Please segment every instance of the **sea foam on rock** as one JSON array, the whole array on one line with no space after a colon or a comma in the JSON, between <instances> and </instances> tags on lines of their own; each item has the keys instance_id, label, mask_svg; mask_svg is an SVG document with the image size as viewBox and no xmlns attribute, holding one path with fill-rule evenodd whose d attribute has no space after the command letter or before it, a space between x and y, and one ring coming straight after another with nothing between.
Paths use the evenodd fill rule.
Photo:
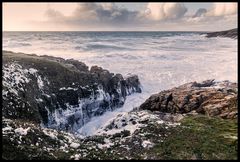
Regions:
<instances>
[{"instance_id":1,"label":"sea foam on rock","mask_svg":"<svg viewBox=\"0 0 240 162\"><path fill-rule=\"evenodd\" d=\"M140 83L138 77L135 75L124 79L121 74L114 74L100 67L94 66L89 70L87 66L83 63L72 59L67 60L49 56L44 56L28 55L20 53L14 53L3 51L3 116L10 119L26 118L37 123L41 123L46 127L70 131L72 132L80 128L85 123L89 121L91 117L101 115L106 111L121 107L124 103L127 96L136 92L141 93Z\"/></svg>"}]
</instances>

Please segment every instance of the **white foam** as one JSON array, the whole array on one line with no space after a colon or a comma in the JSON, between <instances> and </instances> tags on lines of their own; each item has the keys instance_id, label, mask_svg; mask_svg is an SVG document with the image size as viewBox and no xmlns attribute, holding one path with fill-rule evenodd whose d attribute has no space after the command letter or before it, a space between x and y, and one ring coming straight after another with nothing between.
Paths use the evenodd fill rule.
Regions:
<instances>
[{"instance_id":1,"label":"white foam","mask_svg":"<svg viewBox=\"0 0 240 162\"><path fill-rule=\"evenodd\" d=\"M108 33L94 36L85 34L82 35L77 33L69 35L67 34L49 33L45 35L43 33L39 33L43 39L39 40L38 37L34 37L32 33L23 35L5 34L3 40L3 49L12 51L29 53L33 51L38 55L48 55L66 58L72 58L85 62L88 66L97 65L116 73L120 73L125 76L129 74L134 74L138 75L143 88L142 94L135 94L128 96L123 107L112 112L107 112L102 116L94 118L78 131L84 134L91 134L96 131L103 125L109 122L119 114L130 111L145 101L151 94L189 82L198 81L198 82L209 79L215 79L216 81L229 80L233 82L237 82L237 45L238 41L230 38L207 38L202 35L194 34L183 34L172 36L167 36L161 37L150 33L146 36L138 35L133 36L126 34L114 36ZM17 44L17 42L24 42L25 38L32 46ZM125 47L120 49L115 47ZM102 46L95 46L99 44Z\"/></svg>"},{"instance_id":2,"label":"white foam","mask_svg":"<svg viewBox=\"0 0 240 162\"><path fill-rule=\"evenodd\" d=\"M145 148L149 148L153 147L153 143L152 142L148 140L145 140L142 142L142 146Z\"/></svg>"},{"instance_id":3,"label":"white foam","mask_svg":"<svg viewBox=\"0 0 240 162\"><path fill-rule=\"evenodd\" d=\"M18 128L14 130L16 134L17 133L21 135L27 135L28 131L29 131L30 127L29 127L25 129L21 127L19 128Z\"/></svg>"},{"instance_id":4,"label":"white foam","mask_svg":"<svg viewBox=\"0 0 240 162\"><path fill-rule=\"evenodd\" d=\"M75 143L74 142L70 144L70 147L75 148L75 149L79 147L81 145L77 143Z\"/></svg>"}]
</instances>

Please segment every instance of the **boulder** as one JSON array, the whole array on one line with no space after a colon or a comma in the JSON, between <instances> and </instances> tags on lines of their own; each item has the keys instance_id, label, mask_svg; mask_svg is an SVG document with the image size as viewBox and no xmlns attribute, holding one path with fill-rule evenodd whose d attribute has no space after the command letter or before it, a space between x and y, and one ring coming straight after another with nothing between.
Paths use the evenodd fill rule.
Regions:
<instances>
[{"instance_id":1,"label":"boulder","mask_svg":"<svg viewBox=\"0 0 240 162\"><path fill-rule=\"evenodd\" d=\"M150 96L141 106L140 104L140 109L145 109L153 111L157 111L171 113L178 113L182 114L186 113L190 113L195 110L198 113L205 114L209 116L219 116L223 118L237 118L237 83L232 83L228 81L216 82L213 80L207 80L200 83L194 82L188 83L172 89L163 91L157 94Z\"/></svg>"}]
</instances>

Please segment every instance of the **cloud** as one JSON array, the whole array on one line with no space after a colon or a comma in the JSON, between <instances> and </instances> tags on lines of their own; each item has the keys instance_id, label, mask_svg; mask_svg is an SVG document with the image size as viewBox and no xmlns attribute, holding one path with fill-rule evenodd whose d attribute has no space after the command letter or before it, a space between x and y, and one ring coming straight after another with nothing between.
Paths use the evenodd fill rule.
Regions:
<instances>
[{"instance_id":1,"label":"cloud","mask_svg":"<svg viewBox=\"0 0 240 162\"><path fill-rule=\"evenodd\" d=\"M196 13L191 17L185 18L185 22L190 23L200 24L205 24L205 25L210 23L213 24L225 23L236 24L237 20L237 3L213 3L211 8L208 10L207 10L203 8L198 9ZM233 25L235 26L237 25Z\"/></svg>"},{"instance_id":2,"label":"cloud","mask_svg":"<svg viewBox=\"0 0 240 162\"><path fill-rule=\"evenodd\" d=\"M187 12L187 8L181 3L148 3L147 7L148 13L145 11L131 11L125 8L121 8L117 6L113 3L79 3L71 16L67 17L63 15L60 11L57 11L53 9L48 9L46 13L47 17L52 20L57 19L55 20L60 20L60 19L75 23L76 24L92 22L102 24L107 23L110 25L114 25L118 24L119 25L139 23L144 23L144 21L155 20L173 20L180 19Z\"/></svg>"},{"instance_id":3,"label":"cloud","mask_svg":"<svg viewBox=\"0 0 240 162\"><path fill-rule=\"evenodd\" d=\"M60 20L64 18L65 16L60 12L56 10L50 8L46 10L48 11L45 12L45 16L46 15L48 19L53 20Z\"/></svg>"},{"instance_id":4,"label":"cloud","mask_svg":"<svg viewBox=\"0 0 240 162\"><path fill-rule=\"evenodd\" d=\"M147 7L149 10L150 11L148 17L153 20L159 21L173 19L178 19L184 16L184 15L187 11L187 8L183 5L185 4L179 3L148 3Z\"/></svg>"},{"instance_id":5,"label":"cloud","mask_svg":"<svg viewBox=\"0 0 240 162\"><path fill-rule=\"evenodd\" d=\"M236 4L232 3L214 3L213 7L208 10L204 8L199 8L193 15L186 14L188 10L183 3L148 3L143 10L137 10L133 11L126 8L121 7L112 3L78 3L73 9L72 14L64 15L63 11L50 8L47 10L45 14L48 20L44 24L54 27L60 28L76 30L112 30L110 29L119 30L134 30L141 29L166 30L170 29L170 25L174 28L178 28L179 25L185 28L194 26L195 28L198 26L214 26L215 23L225 22L231 24L236 24L236 15L237 11Z\"/></svg>"},{"instance_id":6,"label":"cloud","mask_svg":"<svg viewBox=\"0 0 240 162\"><path fill-rule=\"evenodd\" d=\"M214 7L210 10L209 11L207 14L209 16L224 16L237 14L237 3L214 3L213 6Z\"/></svg>"},{"instance_id":7,"label":"cloud","mask_svg":"<svg viewBox=\"0 0 240 162\"><path fill-rule=\"evenodd\" d=\"M130 11L124 8L121 8L112 3L104 3L100 4L94 3L80 3L76 9L73 13L73 15L68 19L72 19L70 20L73 21L80 23L84 21L85 23L88 21L96 21L93 23L98 23L99 25L103 24L107 25L117 25L115 24L122 25L128 25L133 23L137 23L138 19L140 15L138 11Z\"/></svg>"},{"instance_id":8,"label":"cloud","mask_svg":"<svg viewBox=\"0 0 240 162\"><path fill-rule=\"evenodd\" d=\"M97 14L96 11L99 7L100 6L94 3L80 3L82 4L78 4L76 9L75 9L73 13L72 18L77 19L88 19L92 20L90 19L95 19L97 18Z\"/></svg>"},{"instance_id":9,"label":"cloud","mask_svg":"<svg viewBox=\"0 0 240 162\"><path fill-rule=\"evenodd\" d=\"M204 16L207 11L205 8L201 8L199 9L198 9L196 13L192 16L193 18L198 17Z\"/></svg>"}]
</instances>

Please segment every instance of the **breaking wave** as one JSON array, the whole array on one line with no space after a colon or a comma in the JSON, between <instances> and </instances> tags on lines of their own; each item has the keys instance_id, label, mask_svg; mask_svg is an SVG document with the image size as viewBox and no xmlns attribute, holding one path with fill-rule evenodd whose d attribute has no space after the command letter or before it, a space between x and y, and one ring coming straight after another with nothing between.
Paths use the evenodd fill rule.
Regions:
<instances>
[{"instance_id":1,"label":"breaking wave","mask_svg":"<svg viewBox=\"0 0 240 162\"><path fill-rule=\"evenodd\" d=\"M110 120L119 113L127 112L138 106L146 100L151 94L183 84L187 82L196 81L201 81L213 78L217 80L229 80L233 82L237 82L237 40L226 38L207 38L199 33L185 32L82 32L44 32L27 32L23 33L9 32L4 32L3 37L3 50L7 50L16 52L33 53L40 55L47 55L68 58L73 58L85 62L88 66L97 65L116 73L120 73L124 76L130 74L134 74L138 75L143 88L142 94L135 94L127 98L123 107L112 112L108 112L98 118L94 118L80 129L79 132L85 135L93 134L99 128ZM22 40L27 40L28 43L24 44Z\"/></svg>"}]
</instances>

